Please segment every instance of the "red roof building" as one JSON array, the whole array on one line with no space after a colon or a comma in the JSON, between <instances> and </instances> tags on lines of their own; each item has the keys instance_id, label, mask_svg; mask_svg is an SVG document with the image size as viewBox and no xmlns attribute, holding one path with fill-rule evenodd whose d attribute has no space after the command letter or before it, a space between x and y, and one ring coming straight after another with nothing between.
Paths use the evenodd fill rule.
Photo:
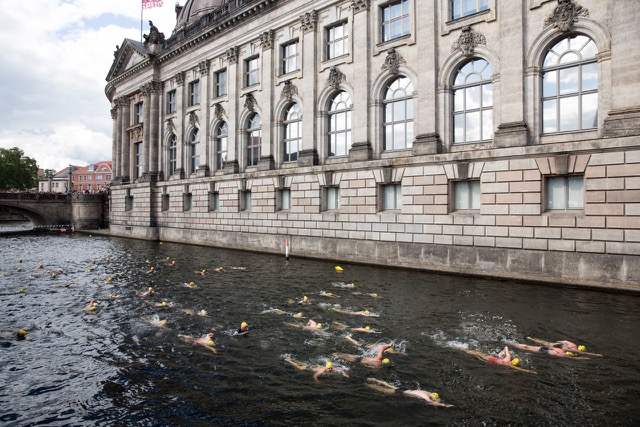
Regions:
<instances>
[{"instance_id":1,"label":"red roof building","mask_svg":"<svg viewBox=\"0 0 640 427\"><path fill-rule=\"evenodd\" d=\"M72 174L73 191L84 192L96 192L103 191L108 188L112 179L112 161L101 161L75 170Z\"/></svg>"}]
</instances>

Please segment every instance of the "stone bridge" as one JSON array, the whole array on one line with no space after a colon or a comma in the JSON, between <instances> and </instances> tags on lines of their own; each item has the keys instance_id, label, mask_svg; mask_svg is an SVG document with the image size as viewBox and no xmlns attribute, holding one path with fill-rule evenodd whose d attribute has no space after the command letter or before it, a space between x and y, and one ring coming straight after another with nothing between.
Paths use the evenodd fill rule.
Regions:
<instances>
[{"instance_id":1,"label":"stone bridge","mask_svg":"<svg viewBox=\"0 0 640 427\"><path fill-rule=\"evenodd\" d=\"M72 195L22 192L18 193L8 192L10 193L0 193L0 209L6 212L18 213L29 219L35 227L44 227L67 226L71 225L77 229L96 229L108 227L108 194L104 193L98 194L76 194Z\"/></svg>"}]
</instances>

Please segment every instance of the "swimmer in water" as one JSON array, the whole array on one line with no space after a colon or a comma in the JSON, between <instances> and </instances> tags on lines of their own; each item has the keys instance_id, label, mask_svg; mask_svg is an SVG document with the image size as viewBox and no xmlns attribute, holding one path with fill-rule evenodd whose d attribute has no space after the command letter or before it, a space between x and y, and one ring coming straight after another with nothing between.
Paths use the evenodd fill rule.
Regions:
<instances>
[{"instance_id":1,"label":"swimmer in water","mask_svg":"<svg viewBox=\"0 0 640 427\"><path fill-rule=\"evenodd\" d=\"M483 353L477 350L463 349L463 351L489 363L496 364L509 367L521 371L531 373L535 373L537 372L518 367L520 360L517 358L512 358L511 354L507 345L503 350L495 356Z\"/></svg>"},{"instance_id":2,"label":"swimmer in water","mask_svg":"<svg viewBox=\"0 0 640 427\"><path fill-rule=\"evenodd\" d=\"M159 307L173 307L173 303L165 301L160 302L154 303L154 306Z\"/></svg>"},{"instance_id":3,"label":"swimmer in water","mask_svg":"<svg viewBox=\"0 0 640 427\"><path fill-rule=\"evenodd\" d=\"M319 377L323 375L327 375L331 374L335 372L342 373L343 377L348 378L349 376L345 371L341 369L333 368L333 362L329 361L324 366L318 367L314 369L314 373L313 378L315 382L319 382Z\"/></svg>"},{"instance_id":4,"label":"swimmer in water","mask_svg":"<svg viewBox=\"0 0 640 427\"><path fill-rule=\"evenodd\" d=\"M307 296L305 294L301 300L296 303L300 304L305 305L310 305L311 303L311 302Z\"/></svg>"},{"instance_id":5,"label":"swimmer in water","mask_svg":"<svg viewBox=\"0 0 640 427\"><path fill-rule=\"evenodd\" d=\"M330 309L339 313L353 315L357 315L371 317L379 317L379 314L372 313L368 310L358 311L352 311L344 310L334 307Z\"/></svg>"},{"instance_id":6,"label":"swimmer in water","mask_svg":"<svg viewBox=\"0 0 640 427\"><path fill-rule=\"evenodd\" d=\"M334 353L334 356L347 360L351 362L357 362L361 363L370 367L379 367L387 364L391 362L388 358L384 358L384 354L387 349L394 346L391 344L383 344L379 346L378 354L374 357L367 357L355 355L340 353Z\"/></svg>"},{"instance_id":7,"label":"swimmer in water","mask_svg":"<svg viewBox=\"0 0 640 427\"><path fill-rule=\"evenodd\" d=\"M97 310L97 305L99 302L95 300L91 300L89 303L89 304L86 309L86 311L92 312Z\"/></svg>"},{"instance_id":8,"label":"swimmer in water","mask_svg":"<svg viewBox=\"0 0 640 427\"><path fill-rule=\"evenodd\" d=\"M589 359L585 357L576 357L576 353L572 351L566 350L561 347L534 346L515 342L511 342L510 345L523 350L532 352L537 353L545 354L550 356L567 358Z\"/></svg>"},{"instance_id":9,"label":"swimmer in water","mask_svg":"<svg viewBox=\"0 0 640 427\"><path fill-rule=\"evenodd\" d=\"M319 294L321 296L331 298L338 298L340 297L330 292L320 291Z\"/></svg>"},{"instance_id":10,"label":"swimmer in water","mask_svg":"<svg viewBox=\"0 0 640 427\"><path fill-rule=\"evenodd\" d=\"M372 333L377 334L382 333L374 329L369 326L354 328L350 328L346 325L342 323L335 321L331 323L338 329L343 331L354 332Z\"/></svg>"},{"instance_id":11,"label":"swimmer in water","mask_svg":"<svg viewBox=\"0 0 640 427\"><path fill-rule=\"evenodd\" d=\"M249 329L249 325L245 322L242 322L240 327L237 331L237 334L244 334L248 333Z\"/></svg>"},{"instance_id":12,"label":"swimmer in water","mask_svg":"<svg viewBox=\"0 0 640 427\"><path fill-rule=\"evenodd\" d=\"M600 354L588 352L586 346L582 345L578 345L570 341L566 340L562 340L553 342L529 337L526 338L541 345L547 347L560 348L563 350L578 353L596 356L603 356Z\"/></svg>"},{"instance_id":13,"label":"swimmer in water","mask_svg":"<svg viewBox=\"0 0 640 427\"><path fill-rule=\"evenodd\" d=\"M183 334L178 335L182 340L186 342L191 343L202 346L206 348L216 354L216 350L214 347L215 343L213 339L213 334L209 333L199 338L196 338L190 335L181 335Z\"/></svg>"},{"instance_id":14,"label":"swimmer in water","mask_svg":"<svg viewBox=\"0 0 640 427\"><path fill-rule=\"evenodd\" d=\"M142 292L138 292L137 295L141 297L146 297L151 295L154 294L153 288L152 287L148 287L148 288L146 291Z\"/></svg>"},{"instance_id":15,"label":"swimmer in water","mask_svg":"<svg viewBox=\"0 0 640 427\"><path fill-rule=\"evenodd\" d=\"M372 378L367 378L367 386L375 390L388 394L393 394L400 393L407 396L422 399L427 403L434 406L448 407L452 407L455 405L448 404L441 402L439 394L435 392L431 392L423 390L414 390L402 389L384 381Z\"/></svg>"},{"instance_id":16,"label":"swimmer in water","mask_svg":"<svg viewBox=\"0 0 640 427\"><path fill-rule=\"evenodd\" d=\"M166 328L168 321L165 319L159 319L159 316L155 315L150 319L144 318L140 318L144 321L154 326L161 328Z\"/></svg>"},{"instance_id":17,"label":"swimmer in water","mask_svg":"<svg viewBox=\"0 0 640 427\"><path fill-rule=\"evenodd\" d=\"M332 285L336 287L345 288L355 288L355 284L354 283L336 282L332 282Z\"/></svg>"}]
</instances>

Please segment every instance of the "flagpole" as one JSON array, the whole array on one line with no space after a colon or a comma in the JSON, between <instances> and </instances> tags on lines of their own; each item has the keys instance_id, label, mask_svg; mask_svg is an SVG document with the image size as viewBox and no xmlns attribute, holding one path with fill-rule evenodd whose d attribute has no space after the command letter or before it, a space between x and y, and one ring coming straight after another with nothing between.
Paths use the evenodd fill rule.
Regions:
<instances>
[{"instance_id":1,"label":"flagpole","mask_svg":"<svg viewBox=\"0 0 640 427\"><path fill-rule=\"evenodd\" d=\"M143 4L144 0L141 0L141 10L140 29L140 41L142 44L143 38Z\"/></svg>"}]
</instances>

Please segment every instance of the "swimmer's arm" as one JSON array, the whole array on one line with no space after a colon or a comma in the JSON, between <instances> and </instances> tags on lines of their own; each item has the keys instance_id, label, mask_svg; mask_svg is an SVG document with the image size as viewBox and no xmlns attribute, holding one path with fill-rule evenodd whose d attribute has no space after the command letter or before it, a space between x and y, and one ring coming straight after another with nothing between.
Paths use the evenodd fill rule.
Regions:
<instances>
[{"instance_id":1,"label":"swimmer's arm","mask_svg":"<svg viewBox=\"0 0 640 427\"><path fill-rule=\"evenodd\" d=\"M318 378L325 373L325 369L323 368L319 368L321 369L316 370L314 374L313 378L315 382L319 382Z\"/></svg>"},{"instance_id":2,"label":"swimmer's arm","mask_svg":"<svg viewBox=\"0 0 640 427\"><path fill-rule=\"evenodd\" d=\"M343 377L348 378L349 378L349 376L344 370L340 369L335 369L335 370L343 375Z\"/></svg>"}]
</instances>

